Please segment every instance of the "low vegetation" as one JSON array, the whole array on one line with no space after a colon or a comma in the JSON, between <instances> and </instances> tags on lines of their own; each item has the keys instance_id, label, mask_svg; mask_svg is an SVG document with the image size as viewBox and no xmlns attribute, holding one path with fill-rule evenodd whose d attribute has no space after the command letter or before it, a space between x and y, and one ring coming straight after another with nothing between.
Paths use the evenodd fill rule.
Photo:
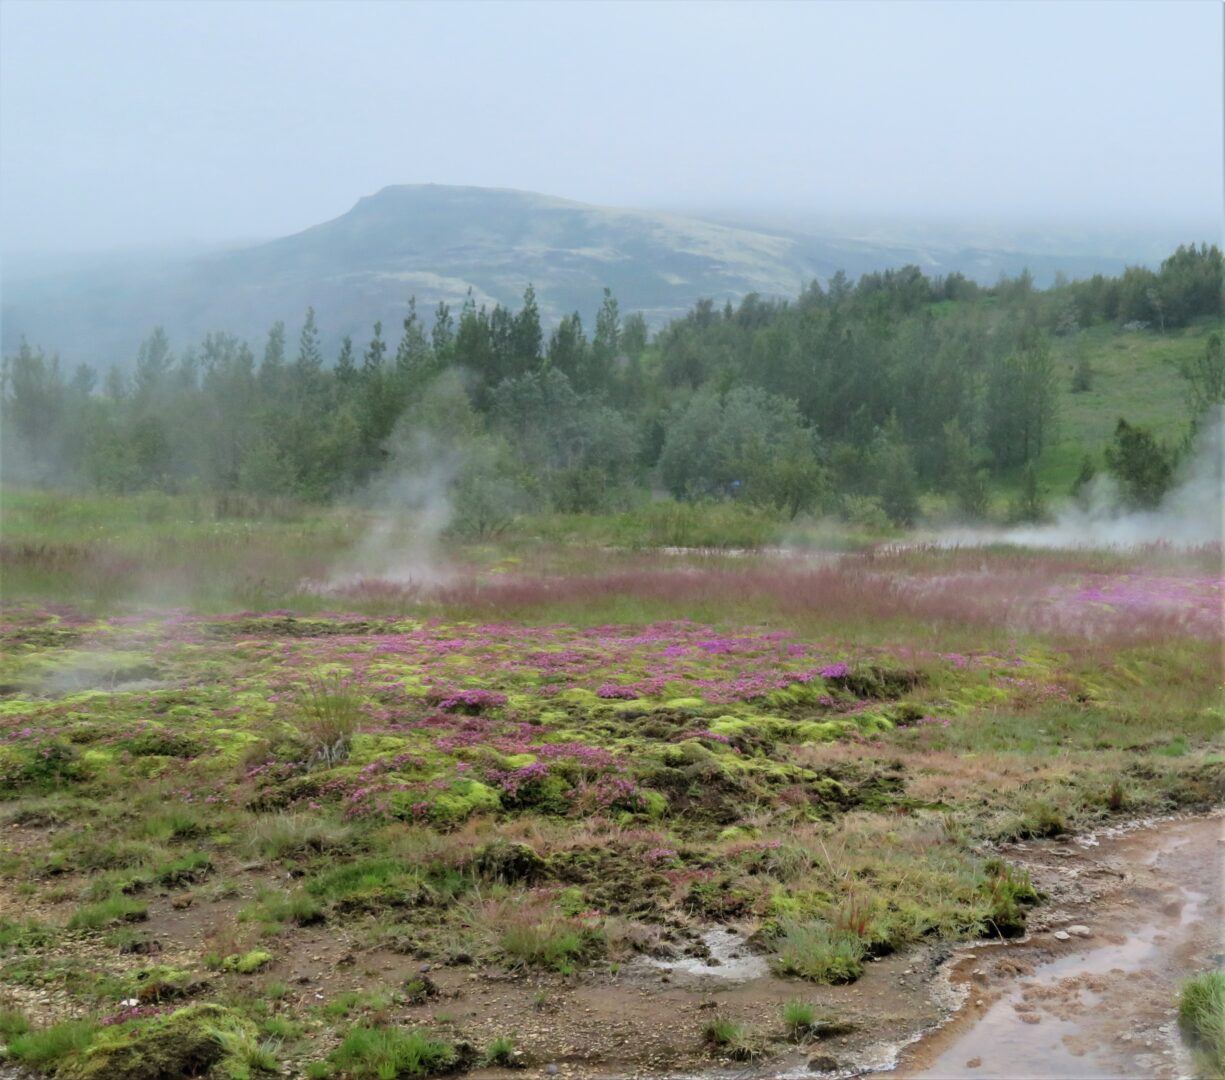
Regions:
<instances>
[{"instance_id":1,"label":"low vegetation","mask_svg":"<svg viewBox=\"0 0 1225 1080\"><path fill-rule=\"evenodd\" d=\"M301 523L251 522L245 532L168 517L143 531L152 497L137 496L72 557L62 532L48 564L61 579L96 582L85 603L37 596L33 553L0 618L0 821L12 842L0 859L0 1032L9 1058L48 1076L138 1076L153 1046L180 1055L164 1067L231 1079L269 1071L334 1078L431 1075L478 1065L546 1065L582 1029L569 1001L577 987L634 985L671 958L702 956L701 933L732 928L791 990L759 1014L678 1012L676 1061L748 1060L841 1030L827 1004L883 957L932 944L1020 935L1042 895L997 849L1005 839L1057 837L1119 817L1206 806L1220 801L1219 549L1036 553L1011 549L873 548L808 558L608 550L575 537L529 548L515 539L456 549L435 584L370 579L326 585L324 570L350 525L326 512ZM121 553L152 581L175 575L193 607L168 611L111 596L102 566ZM27 496L21 512L53 533L94 504ZM1209 991L1187 991L1187 1036L1211 1053ZM520 1029L466 995L488 986L520 997ZM219 582L224 564L233 578L265 580L240 606Z\"/></svg>"},{"instance_id":2,"label":"low vegetation","mask_svg":"<svg viewBox=\"0 0 1225 1080\"><path fill-rule=\"evenodd\" d=\"M1206 1079L1225 1076L1225 971L1208 971L1184 983L1179 1000L1179 1019L1181 1027L1196 1056L1199 1074Z\"/></svg>"}]
</instances>

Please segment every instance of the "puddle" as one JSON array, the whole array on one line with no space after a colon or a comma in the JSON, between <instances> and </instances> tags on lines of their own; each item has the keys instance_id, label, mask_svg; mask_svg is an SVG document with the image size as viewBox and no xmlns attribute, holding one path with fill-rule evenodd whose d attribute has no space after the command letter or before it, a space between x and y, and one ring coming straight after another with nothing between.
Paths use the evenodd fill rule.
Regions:
<instances>
[{"instance_id":1,"label":"puddle","mask_svg":"<svg viewBox=\"0 0 1225 1080\"><path fill-rule=\"evenodd\" d=\"M1017 948L1013 955L1026 958L1025 970L1006 980L1007 990L968 1025L933 1036L922 1066L903 1075L928 1080L1017 1080L1179 1076L1181 1069L1173 1011L1179 982L1200 966L1219 937L1221 819L1179 823L1154 835L1130 838L1135 878L1123 903L1089 913L1099 927L1096 936L1067 948L1052 944L1049 930Z\"/></svg>"},{"instance_id":2,"label":"puddle","mask_svg":"<svg viewBox=\"0 0 1225 1080\"><path fill-rule=\"evenodd\" d=\"M709 951L708 957L684 957L673 959L643 958L640 962L649 967L693 978L711 978L738 983L766 977L770 974L768 964L764 957L753 953L744 937L732 931L716 928L702 933L701 940Z\"/></svg>"}]
</instances>

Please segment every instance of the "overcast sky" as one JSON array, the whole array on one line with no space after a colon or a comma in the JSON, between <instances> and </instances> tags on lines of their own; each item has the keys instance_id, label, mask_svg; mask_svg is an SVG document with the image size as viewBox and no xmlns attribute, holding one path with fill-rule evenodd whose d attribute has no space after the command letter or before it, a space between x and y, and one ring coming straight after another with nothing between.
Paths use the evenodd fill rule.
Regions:
<instances>
[{"instance_id":1,"label":"overcast sky","mask_svg":"<svg viewBox=\"0 0 1225 1080\"><path fill-rule=\"evenodd\" d=\"M1216 2L799 3L366 3L4 0L0 7L0 246L11 251L81 250L275 236L342 214L360 197L391 183L432 182L522 188L604 204L642 207L738 206L810 213L1095 221L1126 226L1218 222L1222 198L1222 5Z\"/></svg>"}]
</instances>

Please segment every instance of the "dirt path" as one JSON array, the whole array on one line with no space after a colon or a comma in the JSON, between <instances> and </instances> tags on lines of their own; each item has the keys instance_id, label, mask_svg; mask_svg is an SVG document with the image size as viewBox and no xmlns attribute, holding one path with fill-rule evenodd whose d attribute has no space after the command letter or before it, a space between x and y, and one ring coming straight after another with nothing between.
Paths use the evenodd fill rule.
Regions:
<instances>
[{"instance_id":1,"label":"dirt path","mask_svg":"<svg viewBox=\"0 0 1225 1080\"><path fill-rule=\"evenodd\" d=\"M964 1011L937 1034L918 1043L905 1056L898 1076L910 1078L1088 1078L1143 1077L1158 1080L1188 1075L1188 1063L1177 1037L1175 1005L1179 983L1198 969L1224 965L1222 864L1225 860L1225 817L1170 822L1124 835L1066 845L1037 845L1013 854L1032 865L1035 881L1051 895L1034 933L1022 944L981 948L958 962L950 973L951 983L969 995ZM1091 936L1056 937L1073 928L1087 928Z\"/></svg>"}]
</instances>

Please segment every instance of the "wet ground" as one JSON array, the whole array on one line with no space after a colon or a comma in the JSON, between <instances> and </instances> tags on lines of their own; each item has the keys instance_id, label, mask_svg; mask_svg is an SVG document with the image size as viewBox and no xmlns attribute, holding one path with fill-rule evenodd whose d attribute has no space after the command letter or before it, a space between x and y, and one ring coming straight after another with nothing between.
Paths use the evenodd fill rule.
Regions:
<instances>
[{"instance_id":1,"label":"wet ground","mask_svg":"<svg viewBox=\"0 0 1225 1080\"><path fill-rule=\"evenodd\" d=\"M438 996L390 1019L463 1034L479 1045L510 1032L530 1063L526 1071L479 1070L474 1077L682 1077L763 1079L886 1075L902 1078L1150 1078L1166 1080L1190 1075L1190 1062L1178 1042L1174 1008L1179 984L1193 972L1224 964L1222 863L1225 859L1225 815L1156 822L1075 839L1010 845L1006 858L1026 864L1049 899L1031 915L1031 933L1022 941L918 949L872 962L862 979L848 987L822 987L774 977L741 935L725 930L709 930L670 958L640 958L600 977L516 976L470 967L433 969ZM421 967L407 955L364 949L343 930L301 935L300 948L277 960L274 972L307 1005L348 989L398 984ZM778 1039L782 1004L795 998L810 1001L827 1023L820 1034L780 1055L751 1064L715 1063L701 1043L701 1029L712 1016L728 1017ZM195 955L235 901L201 901L186 911L154 903L148 928L165 945L164 963ZM54 1001L21 1001L42 1021L55 1018ZM286 1075L301 1076L306 1062L287 1061ZM0 1064L0 1077L18 1076Z\"/></svg>"},{"instance_id":2,"label":"wet ground","mask_svg":"<svg viewBox=\"0 0 1225 1080\"><path fill-rule=\"evenodd\" d=\"M1111 1078L1120 1077L1171 1078L1188 1075L1189 1063L1178 1039L1175 1004L1180 982L1197 971L1225 964L1225 947L1222 943L1222 864L1225 859L1225 818L1218 817L1169 823L1092 843L1038 847L1029 854L1037 882L1052 894L1053 904L1042 913L1045 926L1023 944L980 949L956 964L950 980L968 996L964 1012L936 1035L920 1042L905 1056L898 1076L910 1078Z\"/></svg>"}]
</instances>

